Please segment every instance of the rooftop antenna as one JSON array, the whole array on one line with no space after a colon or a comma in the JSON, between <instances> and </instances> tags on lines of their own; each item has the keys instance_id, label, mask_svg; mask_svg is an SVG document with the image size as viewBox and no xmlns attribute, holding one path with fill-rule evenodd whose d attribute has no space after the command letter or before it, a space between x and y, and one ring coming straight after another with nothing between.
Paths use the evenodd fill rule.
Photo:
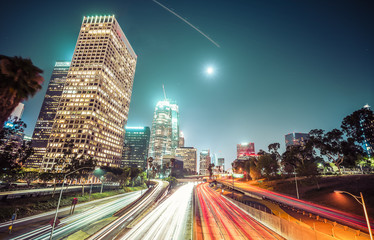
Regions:
<instances>
[{"instance_id":1,"label":"rooftop antenna","mask_svg":"<svg viewBox=\"0 0 374 240\"><path fill-rule=\"evenodd\" d=\"M164 89L164 84L161 86L163 87L163 91L165 100L167 100L166 96L165 87Z\"/></svg>"}]
</instances>

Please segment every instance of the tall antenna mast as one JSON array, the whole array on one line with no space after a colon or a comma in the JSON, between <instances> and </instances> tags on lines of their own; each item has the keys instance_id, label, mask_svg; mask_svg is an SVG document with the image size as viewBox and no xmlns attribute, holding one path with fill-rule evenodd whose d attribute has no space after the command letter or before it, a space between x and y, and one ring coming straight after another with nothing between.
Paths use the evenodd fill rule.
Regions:
<instances>
[{"instance_id":1,"label":"tall antenna mast","mask_svg":"<svg viewBox=\"0 0 374 240\"><path fill-rule=\"evenodd\" d=\"M166 96L165 87L164 89L164 84L161 86L163 87L163 91L165 100L167 100Z\"/></svg>"}]
</instances>

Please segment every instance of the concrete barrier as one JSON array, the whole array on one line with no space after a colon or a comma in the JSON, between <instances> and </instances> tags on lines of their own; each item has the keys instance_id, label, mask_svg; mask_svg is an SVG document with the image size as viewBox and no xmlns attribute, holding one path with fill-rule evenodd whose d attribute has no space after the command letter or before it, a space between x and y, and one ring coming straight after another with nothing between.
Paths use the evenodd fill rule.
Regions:
<instances>
[{"instance_id":1,"label":"concrete barrier","mask_svg":"<svg viewBox=\"0 0 374 240\"><path fill-rule=\"evenodd\" d=\"M244 210L252 217L259 222L272 230L286 239L293 240L332 240L337 239L332 235L334 234L330 235L317 231L311 227L301 222L293 222L279 217L263 211L258 210L239 202L224 196L228 201L231 201Z\"/></svg>"}]
</instances>

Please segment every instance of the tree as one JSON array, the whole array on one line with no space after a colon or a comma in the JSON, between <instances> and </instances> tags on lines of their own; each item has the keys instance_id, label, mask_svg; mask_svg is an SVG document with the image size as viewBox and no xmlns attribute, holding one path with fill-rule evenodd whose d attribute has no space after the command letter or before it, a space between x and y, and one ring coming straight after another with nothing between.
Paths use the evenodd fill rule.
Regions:
<instances>
[{"instance_id":1,"label":"tree","mask_svg":"<svg viewBox=\"0 0 374 240\"><path fill-rule=\"evenodd\" d=\"M273 158L271 154L264 154L259 157L258 162L257 168L262 172L263 172L268 179L273 175L276 175L277 172L279 167L278 162L276 158Z\"/></svg>"},{"instance_id":2,"label":"tree","mask_svg":"<svg viewBox=\"0 0 374 240\"><path fill-rule=\"evenodd\" d=\"M349 137L353 138L357 142L363 144L367 140L371 146L374 146L374 115L373 111L368 108L363 108L358 110L347 116L343 120L341 126L343 132Z\"/></svg>"},{"instance_id":3,"label":"tree","mask_svg":"<svg viewBox=\"0 0 374 240\"><path fill-rule=\"evenodd\" d=\"M26 181L28 188L32 182L38 179L39 179L39 175L38 170L34 169L30 169L22 168L21 172L20 172L22 177L21 178L25 181Z\"/></svg>"},{"instance_id":4,"label":"tree","mask_svg":"<svg viewBox=\"0 0 374 240\"><path fill-rule=\"evenodd\" d=\"M15 118L10 120L10 126L0 129L0 174L9 173L12 169L16 169L20 170L21 167L33 153L34 151L30 144L30 142L22 140L21 136L27 126L23 121L18 119L19 118Z\"/></svg>"},{"instance_id":5,"label":"tree","mask_svg":"<svg viewBox=\"0 0 374 240\"><path fill-rule=\"evenodd\" d=\"M320 150L321 154L326 156L330 161L335 164L340 173L341 171L341 166L351 167L356 165L357 157L362 154L362 149L354 143L353 138L343 139L343 132L337 129L334 129L324 134L324 130L318 129L314 129L309 132L310 137L310 141L316 148Z\"/></svg>"},{"instance_id":6,"label":"tree","mask_svg":"<svg viewBox=\"0 0 374 240\"><path fill-rule=\"evenodd\" d=\"M213 169L215 165L212 163L211 162L208 166L207 171L208 169L209 175L209 179L211 179L213 174Z\"/></svg>"},{"instance_id":7,"label":"tree","mask_svg":"<svg viewBox=\"0 0 374 240\"><path fill-rule=\"evenodd\" d=\"M0 131L3 127L5 122L13 111L21 101L26 100L29 96L33 96L35 93L41 89L44 78L40 75L43 71L35 66L30 59L24 59L20 57L8 57L0 54Z\"/></svg>"},{"instance_id":8,"label":"tree","mask_svg":"<svg viewBox=\"0 0 374 240\"><path fill-rule=\"evenodd\" d=\"M319 156L317 156L311 141L307 141L305 145L296 145L288 146L286 150L282 155L282 164L286 172L290 173L296 170L297 174L301 176L314 176L319 174L317 170L317 163L322 160Z\"/></svg>"},{"instance_id":9,"label":"tree","mask_svg":"<svg viewBox=\"0 0 374 240\"><path fill-rule=\"evenodd\" d=\"M91 174L94 169L96 165L96 160L95 162L92 156L87 156L82 154L78 156L78 153L74 152L74 144L72 140L65 143L65 144L68 148L64 153L63 157L64 158L60 159L60 165L62 162L63 167L63 171L64 173L68 173L76 171L75 173L69 175L69 179L80 178L86 178ZM84 183L82 180L82 197L84 194Z\"/></svg>"}]
</instances>

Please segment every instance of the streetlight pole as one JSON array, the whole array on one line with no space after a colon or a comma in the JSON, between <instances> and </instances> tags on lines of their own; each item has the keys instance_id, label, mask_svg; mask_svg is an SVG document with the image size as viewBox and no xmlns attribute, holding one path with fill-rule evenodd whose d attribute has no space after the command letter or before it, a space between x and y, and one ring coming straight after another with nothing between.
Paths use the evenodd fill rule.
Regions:
<instances>
[{"instance_id":1,"label":"streetlight pole","mask_svg":"<svg viewBox=\"0 0 374 240\"><path fill-rule=\"evenodd\" d=\"M369 232L370 238L372 240L373 240L373 238L370 224L364 199L362 193L363 192L360 192L360 196L356 196L350 193L345 191L335 190L333 191L336 193L345 193L353 197L357 202L363 206L364 213L366 220ZM359 200L360 198L361 200L361 201Z\"/></svg>"},{"instance_id":2,"label":"streetlight pole","mask_svg":"<svg viewBox=\"0 0 374 240\"><path fill-rule=\"evenodd\" d=\"M62 196L64 184L67 176L76 172L83 169L92 168L90 167L84 167L80 168L65 175L64 176L63 182L61 188L60 194L57 206L55 215L54 220L52 226L51 235L50 233L50 238L48 239L52 240L54 230L58 213L59 208Z\"/></svg>"},{"instance_id":3,"label":"streetlight pole","mask_svg":"<svg viewBox=\"0 0 374 240\"><path fill-rule=\"evenodd\" d=\"M104 176L100 176L102 177L100 178L102 182L100 194L102 194L103 188L103 184Z\"/></svg>"},{"instance_id":4,"label":"streetlight pole","mask_svg":"<svg viewBox=\"0 0 374 240\"><path fill-rule=\"evenodd\" d=\"M296 170L294 166L295 179L296 191L297 195L297 199L301 199L299 197L298 185L296 175Z\"/></svg>"}]
</instances>

